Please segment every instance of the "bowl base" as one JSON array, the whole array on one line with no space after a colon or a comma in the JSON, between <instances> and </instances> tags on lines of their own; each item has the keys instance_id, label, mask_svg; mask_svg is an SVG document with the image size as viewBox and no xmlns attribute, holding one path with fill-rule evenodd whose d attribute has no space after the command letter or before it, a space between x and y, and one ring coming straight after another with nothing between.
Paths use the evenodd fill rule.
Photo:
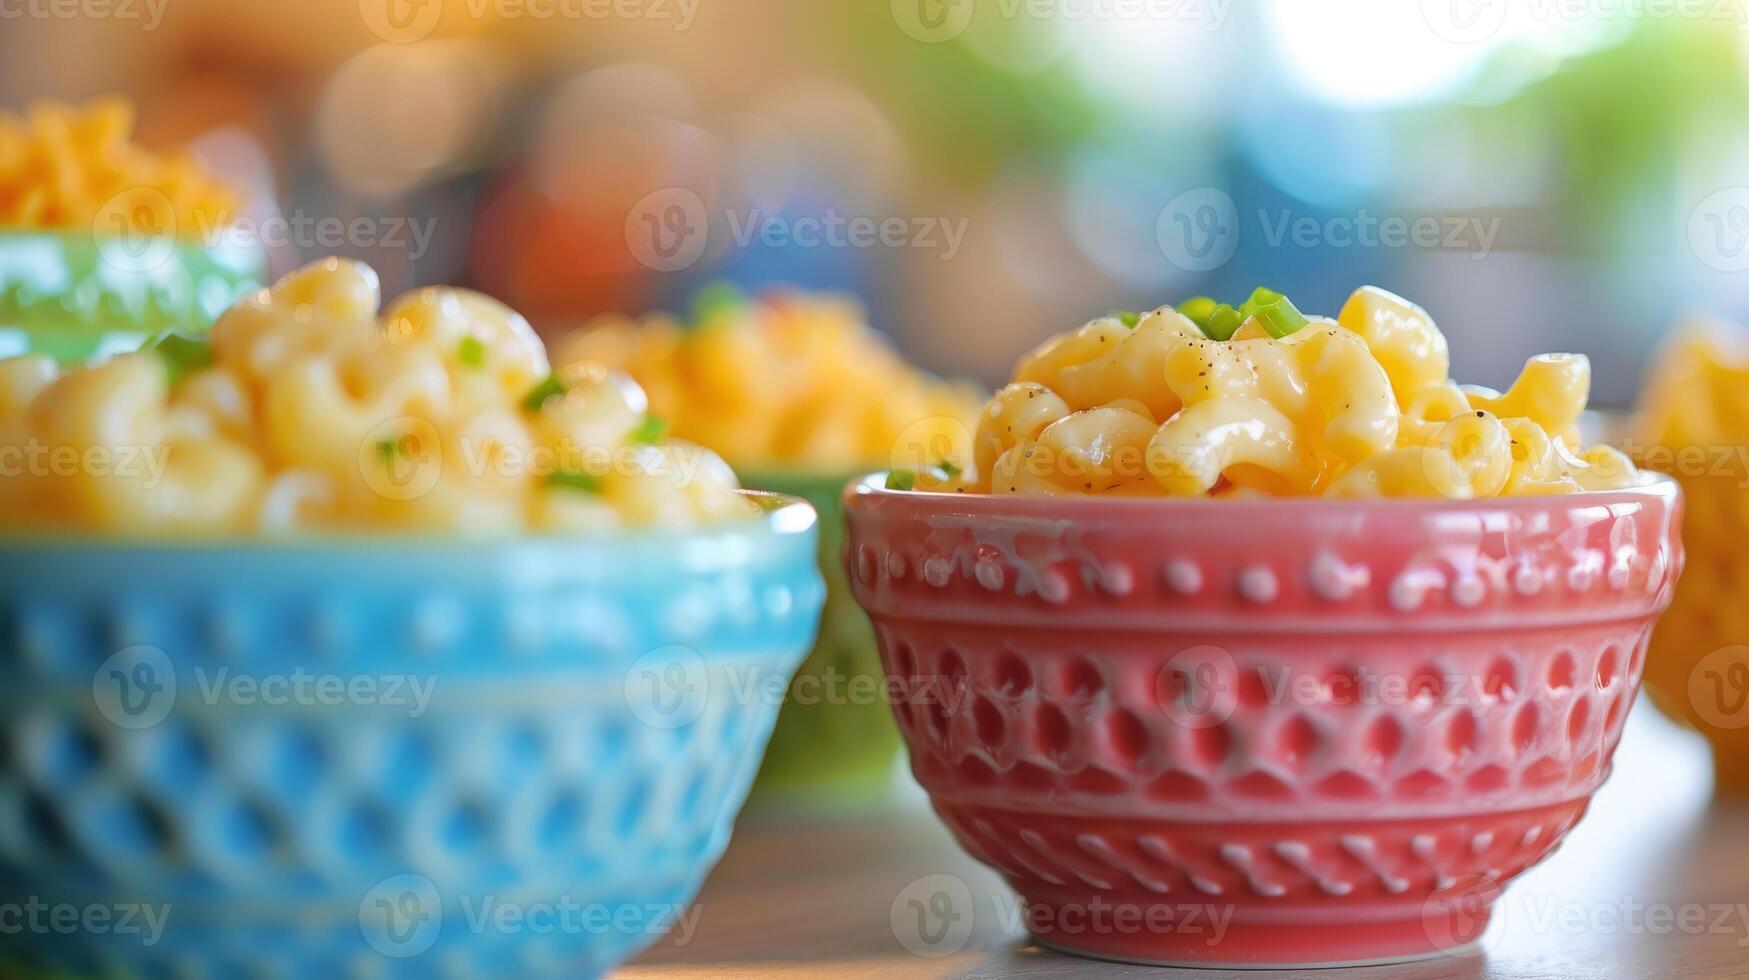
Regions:
<instances>
[{"instance_id":1,"label":"bowl base","mask_svg":"<svg viewBox=\"0 0 1749 980\"><path fill-rule=\"evenodd\" d=\"M1078 931L1073 934L1034 926L1028 931L1039 945L1069 955L1144 966L1201 969L1262 970L1359 968L1438 959L1459 959L1474 955L1489 914L1466 908L1455 913L1462 921L1451 921L1443 915L1421 915L1394 921L1355 923L1334 922L1296 923L1275 921L1229 922L1217 930L1206 928L1182 932L1154 932ZM1466 938L1462 943L1450 941L1459 934Z\"/></svg>"}]
</instances>

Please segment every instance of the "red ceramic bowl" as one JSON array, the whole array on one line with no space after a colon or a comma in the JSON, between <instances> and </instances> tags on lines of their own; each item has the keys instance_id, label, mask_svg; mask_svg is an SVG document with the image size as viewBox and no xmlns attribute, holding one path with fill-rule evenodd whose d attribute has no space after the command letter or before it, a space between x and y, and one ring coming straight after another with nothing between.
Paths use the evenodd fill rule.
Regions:
<instances>
[{"instance_id":1,"label":"red ceramic bowl","mask_svg":"<svg viewBox=\"0 0 1749 980\"><path fill-rule=\"evenodd\" d=\"M847 488L847 563L856 595L875 624L915 776L964 848L1002 873L1026 902L1029 930L1044 944L1099 957L1151 963L1258 966L1395 960L1457 951L1479 935L1501 886L1553 851L1603 781L1641 677L1648 634L1681 569L1680 491L1669 481L1630 491L1486 501L1185 501L999 497L888 491L874 478Z\"/></svg>"}]
</instances>

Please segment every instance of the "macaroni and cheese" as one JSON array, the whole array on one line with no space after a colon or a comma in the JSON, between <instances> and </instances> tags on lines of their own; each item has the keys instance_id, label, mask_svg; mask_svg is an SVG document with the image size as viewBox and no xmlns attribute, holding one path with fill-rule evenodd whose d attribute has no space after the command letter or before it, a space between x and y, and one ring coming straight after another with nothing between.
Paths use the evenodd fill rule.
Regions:
<instances>
[{"instance_id":1,"label":"macaroni and cheese","mask_svg":"<svg viewBox=\"0 0 1749 980\"><path fill-rule=\"evenodd\" d=\"M856 305L839 298L791 293L752 303L730 293L703 307L688 325L658 314L639 321L609 318L593 323L556 345L558 364L586 358L622 368L647 389L654 411L673 422L675 434L715 449L739 467L839 472L877 467L914 465L967 454L973 421L984 395L973 386L942 381L909 367L865 321Z\"/></svg>"},{"instance_id":2,"label":"macaroni and cheese","mask_svg":"<svg viewBox=\"0 0 1749 980\"><path fill-rule=\"evenodd\" d=\"M81 109L53 103L38 103L22 115L0 110L0 227L89 229L101 234L167 234L190 238L223 225L237 204L232 191L212 178L186 153L159 156L130 142L135 119L131 104L120 98L96 100Z\"/></svg>"},{"instance_id":3,"label":"macaroni and cheese","mask_svg":"<svg viewBox=\"0 0 1749 980\"><path fill-rule=\"evenodd\" d=\"M359 263L331 258L306 267L231 307L203 341L168 335L138 352L62 373L48 357L31 355L0 361L0 524L131 533L221 533L379 527L484 534L626 525L690 525L752 513L728 465L710 451L665 437L639 386L618 372L585 362L552 373L540 341L519 315L483 295L446 288L421 289L399 299L379 318L380 287L374 271Z\"/></svg>"},{"instance_id":4,"label":"macaroni and cheese","mask_svg":"<svg viewBox=\"0 0 1749 980\"><path fill-rule=\"evenodd\" d=\"M1641 479L1624 454L1606 447L1579 448L1576 425L1589 397L1589 362L1578 355L1538 355L1505 393L1452 383L1447 342L1424 310L1393 294L1369 286L1353 293L1335 320L1303 316L1285 297L1262 288L1238 308L1201 298L1143 313L1113 313L1048 341L1021 360L1013 382L995 395L980 417L970 469L928 467L903 479L923 488L984 491L998 494L1438 496L1456 499L1603 489L1633 485Z\"/></svg>"},{"instance_id":5,"label":"macaroni and cheese","mask_svg":"<svg viewBox=\"0 0 1749 980\"><path fill-rule=\"evenodd\" d=\"M1676 334L1653 363L1631 433L1630 452L1647 468L1668 472L1684 489L1685 513L1682 530L1688 561L1670 605L1653 634L1644 669L1648 692L1663 711L1702 730L1713 744L1719 791L1749 795L1749 673L1743 648L1749 639L1749 561L1738 546L1749 531L1749 335L1723 328L1695 327Z\"/></svg>"}]
</instances>

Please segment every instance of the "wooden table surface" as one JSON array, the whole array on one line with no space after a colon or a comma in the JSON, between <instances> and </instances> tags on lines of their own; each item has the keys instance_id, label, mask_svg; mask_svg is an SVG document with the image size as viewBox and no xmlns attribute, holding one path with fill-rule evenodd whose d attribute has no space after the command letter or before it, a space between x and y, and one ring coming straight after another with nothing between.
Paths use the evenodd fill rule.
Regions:
<instances>
[{"instance_id":1,"label":"wooden table surface","mask_svg":"<svg viewBox=\"0 0 1749 980\"><path fill-rule=\"evenodd\" d=\"M960 852L907 776L898 777L892 797L878 806L838 812L756 809L742 816L734 842L700 895L692 934L672 933L618 975L627 978L808 977L1048 977L1054 980L1111 976L1233 978L1236 972L1163 970L1090 961L1039 949L1016 924L1012 894L996 876ZM1509 888L1477 953L1407 965L1346 971L1260 971L1264 976L1328 978L1350 974L1373 980L1468 978L1749 977L1749 808L1712 802L1708 751L1693 734L1677 730L1642 702L1630 719L1613 777L1559 852ZM894 907L909 884L941 873L964 881L972 897L972 935L961 950L938 958L908 951L915 932L894 925Z\"/></svg>"}]
</instances>

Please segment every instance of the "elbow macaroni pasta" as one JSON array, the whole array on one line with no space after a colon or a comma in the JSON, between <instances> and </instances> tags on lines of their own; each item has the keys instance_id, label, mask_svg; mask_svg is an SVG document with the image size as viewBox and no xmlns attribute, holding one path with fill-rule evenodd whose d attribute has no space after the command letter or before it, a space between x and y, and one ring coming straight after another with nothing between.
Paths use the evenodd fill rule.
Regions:
<instances>
[{"instance_id":1,"label":"elbow macaroni pasta","mask_svg":"<svg viewBox=\"0 0 1749 980\"><path fill-rule=\"evenodd\" d=\"M189 238L225 224L236 205L236 196L185 153L162 156L148 152L129 142L135 121L132 105L123 99L107 97L79 109L49 102L35 105L22 115L0 111L0 227L91 229L98 232L171 234Z\"/></svg>"},{"instance_id":2,"label":"elbow macaroni pasta","mask_svg":"<svg viewBox=\"0 0 1749 980\"><path fill-rule=\"evenodd\" d=\"M593 322L556 345L558 364L591 359L624 370L648 390L653 411L672 421L675 434L716 450L740 468L798 468L819 472L839 472L889 465L910 468L969 458L972 422L984 395L971 386L941 381L912 368L868 325L854 304L830 297L785 293L757 302L737 302L714 307L689 326L659 314L640 321L610 318Z\"/></svg>"},{"instance_id":3,"label":"elbow macaroni pasta","mask_svg":"<svg viewBox=\"0 0 1749 980\"><path fill-rule=\"evenodd\" d=\"M1749 790L1749 675L1739 664L1743 645L1749 644L1749 564L1740 545L1749 529L1749 335L1723 327L1693 327L1675 335L1652 364L1632 432L1631 452L1648 468L1666 471L1684 488L1685 510L1682 532L1688 560L1669 607L1655 628L1644 668L1648 693L1663 712L1700 729L1713 745L1719 792L1742 796Z\"/></svg>"},{"instance_id":4,"label":"elbow macaroni pasta","mask_svg":"<svg viewBox=\"0 0 1749 980\"><path fill-rule=\"evenodd\" d=\"M377 275L361 263L330 259L306 267L234 306L213 326L209 343L171 338L151 348L62 374L46 356L0 360L0 524L133 534L210 533L356 528L441 530L472 534L581 530L626 524L686 526L753 513L728 465L706 449L662 438L639 387L621 374L587 362L551 374L542 345L522 317L484 296L446 288L421 289L396 301L380 319Z\"/></svg>"},{"instance_id":5,"label":"elbow macaroni pasta","mask_svg":"<svg viewBox=\"0 0 1749 980\"><path fill-rule=\"evenodd\" d=\"M1534 357L1504 394L1451 383L1447 341L1424 311L1400 297L1368 286L1354 293L1335 320L1312 318L1280 331L1260 314L1247 316L1225 341L1173 308L1099 318L1077 330L1049 340L1020 361L1014 380L987 403L974 438L975 471L960 481L965 488L1001 494L1105 494L1183 496L1302 495L1472 498L1617 488L1642 481L1625 455L1607 447L1578 450L1577 424L1589 391L1589 362L1577 354Z\"/></svg>"}]
</instances>

